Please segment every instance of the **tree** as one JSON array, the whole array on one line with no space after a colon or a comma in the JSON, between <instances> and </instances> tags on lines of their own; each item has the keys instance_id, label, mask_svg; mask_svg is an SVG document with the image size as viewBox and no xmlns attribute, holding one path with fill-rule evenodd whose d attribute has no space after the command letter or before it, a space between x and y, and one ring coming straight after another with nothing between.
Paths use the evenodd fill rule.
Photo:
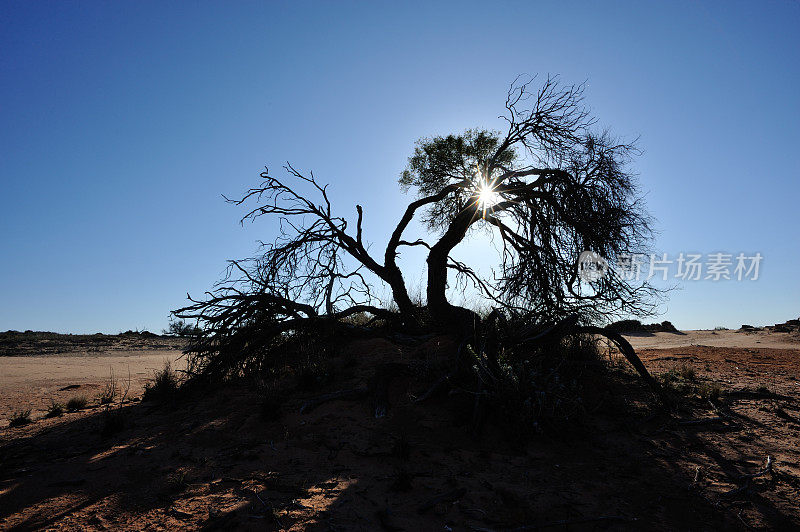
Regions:
<instances>
[{"instance_id":1,"label":"tree","mask_svg":"<svg viewBox=\"0 0 800 532\"><path fill-rule=\"evenodd\" d=\"M228 274L207 297L175 312L178 317L198 319L204 331L190 349L202 371L223 375L262 367L299 331L322 324L339 329L354 329L345 319L358 313L372 316L367 326L379 320L412 332L429 327L462 336L485 352L488 373L497 373L498 327L517 344L581 331L612 335L597 325L617 314L647 315L658 292L650 284L632 284L611 270L601 279L587 281L578 276L577 259L587 249L612 262L624 254L641 252L650 239L650 223L628 166L637 151L633 143L616 141L607 131L596 131L595 120L583 106L584 85L563 85L550 76L534 91L529 81L511 83L505 104L505 134L482 130L420 140L399 179L402 188L416 193L394 230L381 257L372 256L363 240L364 209L357 204L354 230L346 219L333 213L326 186L287 163L288 179L275 177L268 169L261 174L262 182L232 204L251 205L242 222L266 216L279 219L280 236L252 259L230 261ZM494 279L481 278L470 266L454 260L451 253L471 232L491 231L502 243ZM396 257L403 246L420 246L427 249L426 306L413 304ZM470 282L494 304L488 317L448 302L447 292L450 270L458 282ZM374 280L388 285L398 309L395 313L377 305L373 292ZM405 239L415 217L424 223L429 238ZM629 346L622 346L629 359L652 384L652 380Z\"/></svg>"}]
</instances>

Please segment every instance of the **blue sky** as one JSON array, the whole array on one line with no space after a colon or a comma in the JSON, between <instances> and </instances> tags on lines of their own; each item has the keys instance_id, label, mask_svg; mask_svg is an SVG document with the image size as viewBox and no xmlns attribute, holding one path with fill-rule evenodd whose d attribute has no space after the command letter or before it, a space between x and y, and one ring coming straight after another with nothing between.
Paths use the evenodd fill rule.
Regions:
<instances>
[{"instance_id":1,"label":"blue sky","mask_svg":"<svg viewBox=\"0 0 800 532\"><path fill-rule=\"evenodd\" d=\"M331 184L333 202L342 214L353 217L356 202L365 206L366 237L381 247L409 198L402 195L396 181L418 137L458 132L470 127L503 128L498 119L508 84L520 73L559 74L565 82L587 81L587 102L601 123L623 138L639 138L643 154L634 164L659 231L656 247L666 252L759 252L764 256L758 282L685 282L662 308L663 316L682 328L738 327L742 323L767 324L800 315L798 228L800 117L800 2L765 2L408 2L2 2L0 14L0 329L111 333L132 328L162 329L170 310L183 304L187 291L198 295L220 277L225 259L251 255L257 239L270 240L275 227L266 222L240 228L240 211L222 201L220 194L236 195L255 183L264 164L277 171L285 160ZM483 249L473 245L461 253L478 257Z\"/></svg>"}]
</instances>

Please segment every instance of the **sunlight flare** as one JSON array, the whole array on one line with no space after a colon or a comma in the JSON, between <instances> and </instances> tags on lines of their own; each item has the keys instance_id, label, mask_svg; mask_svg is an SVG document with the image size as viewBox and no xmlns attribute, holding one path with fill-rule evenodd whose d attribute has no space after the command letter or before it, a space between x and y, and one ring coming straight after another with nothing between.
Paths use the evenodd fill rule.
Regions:
<instances>
[{"instance_id":1,"label":"sunlight flare","mask_svg":"<svg viewBox=\"0 0 800 532\"><path fill-rule=\"evenodd\" d=\"M477 173L474 182L474 194L478 207L482 211L484 216L487 210L491 210L500 200L500 196L495 190L495 185L494 181L489 181L482 177L480 173Z\"/></svg>"}]
</instances>

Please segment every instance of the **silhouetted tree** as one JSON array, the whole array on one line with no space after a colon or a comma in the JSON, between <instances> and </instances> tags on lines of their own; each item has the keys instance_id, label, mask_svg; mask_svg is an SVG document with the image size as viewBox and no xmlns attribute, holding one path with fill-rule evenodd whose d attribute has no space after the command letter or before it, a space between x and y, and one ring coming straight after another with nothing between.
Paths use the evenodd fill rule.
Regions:
<instances>
[{"instance_id":1,"label":"silhouetted tree","mask_svg":"<svg viewBox=\"0 0 800 532\"><path fill-rule=\"evenodd\" d=\"M642 252L650 237L649 221L627 164L637 152L633 143L616 141L607 131L597 132L594 120L583 105L583 85L564 85L549 77L534 91L528 81L512 83L505 104L506 133L477 130L419 141L399 181L402 187L417 193L394 230L381 257L372 255L363 239L364 210L357 204L355 228L334 212L325 185L287 164L288 179L276 177L267 170L261 174L262 182L233 203L252 205L241 222L267 216L279 223L280 236L252 259L230 261L228 274L207 297L175 312L180 318L197 318L204 332L190 349L200 369L220 375L262 367L297 331L322 325L353 329L343 318L366 313L375 319L407 330L436 329L462 335L485 352L489 373L497 369L497 328L505 330L505 342L524 343L550 335L592 332L611 337L646 378L653 382L624 339L597 326L605 319L622 314L645 315L651 311L655 290L649 284L632 284L611 269L602 278L589 282L578 276L577 260L582 251L591 250L613 262L623 254ZM500 238L498 269L493 279L481 277L469 266L453 259L452 252L471 232L490 231ZM413 304L396 257L404 245L427 248L426 305ZM470 282L493 303L494 310L486 317L448 301L449 270L459 282ZM372 279L390 288L398 312L376 305ZM404 237L413 219L420 218L428 232L425 238L413 240Z\"/></svg>"}]
</instances>

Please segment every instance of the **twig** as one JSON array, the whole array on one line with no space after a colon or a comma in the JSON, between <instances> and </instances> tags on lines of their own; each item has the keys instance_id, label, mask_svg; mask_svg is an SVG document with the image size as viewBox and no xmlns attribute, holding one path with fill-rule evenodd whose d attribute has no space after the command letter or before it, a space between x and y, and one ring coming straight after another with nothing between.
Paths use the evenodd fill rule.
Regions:
<instances>
[{"instance_id":1,"label":"twig","mask_svg":"<svg viewBox=\"0 0 800 532\"><path fill-rule=\"evenodd\" d=\"M722 497L732 497L748 491L750 487L751 480L765 475L773 473L773 460L771 456L767 456L766 466L761 470L755 473L743 475L739 477L739 481L743 480L746 482L741 486L728 491L722 494Z\"/></svg>"}]
</instances>

